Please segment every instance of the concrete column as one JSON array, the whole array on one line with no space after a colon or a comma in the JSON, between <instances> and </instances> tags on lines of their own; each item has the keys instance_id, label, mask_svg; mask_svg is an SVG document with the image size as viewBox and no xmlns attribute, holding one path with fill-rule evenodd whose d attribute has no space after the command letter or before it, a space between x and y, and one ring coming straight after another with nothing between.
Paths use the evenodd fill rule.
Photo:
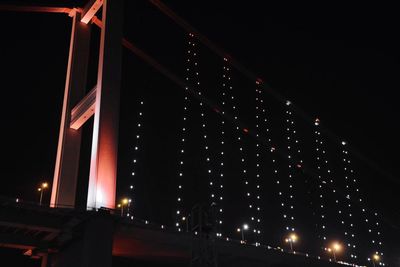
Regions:
<instances>
[{"instance_id":1,"label":"concrete column","mask_svg":"<svg viewBox=\"0 0 400 267\"><path fill-rule=\"evenodd\" d=\"M103 25L101 35L97 85L93 133L92 148L90 171L88 195L87 207L88 209L104 207L109 208L115 208L118 139L120 90L121 70L121 58L122 48L121 44L123 20L123 0L104 0L103 5L102 21Z\"/></svg>"},{"instance_id":2,"label":"concrete column","mask_svg":"<svg viewBox=\"0 0 400 267\"><path fill-rule=\"evenodd\" d=\"M91 26L80 22L80 13L76 12L73 17L68 64L66 79L63 105L58 145L51 197L50 205L53 207L69 207L73 208L75 204L76 186L78 174L81 137L81 130L75 130L70 128L70 118L72 108L82 99L85 94L87 70L90 41L90 28Z\"/></svg>"},{"instance_id":3,"label":"concrete column","mask_svg":"<svg viewBox=\"0 0 400 267\"><path fill-rule=\"evenodd\" d=\"M51 267L112 267L112 254L114 226L114 219L109 215L103 215L99 214L90 218L85 224L83 232L81 236L66 247L63 247L61 251L54 255L51 262Z\"/></svg>"}]
</instances>

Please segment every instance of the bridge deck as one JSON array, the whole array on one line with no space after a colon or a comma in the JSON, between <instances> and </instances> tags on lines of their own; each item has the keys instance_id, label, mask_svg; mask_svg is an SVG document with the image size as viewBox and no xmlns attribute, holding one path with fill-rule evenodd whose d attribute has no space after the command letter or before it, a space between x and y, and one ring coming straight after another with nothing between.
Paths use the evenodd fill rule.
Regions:
<instances>
[{"instance_id":1,"label":"bridge deck","mask_svg":"<svg viewBox=\"0 0 400 267\"><path fill-rule=\"evenodd\" d=\"M87 220L100 212L77 211L69 209L56 209L20 203L2 201L0 212L0 247L4 247L34 251L31 256L40 257L41 253L56 253L60 251L66 246L81 237L83 226ZM137 261L159 263L174 263L174 266L185 266L190 262L193 239L189 233L178 233L137 222L128 220L124 221L119 216L109 215L116 220L116 226L113 237L113 256L122 267L126 263ZM337 264L299 254L284 253L279 250L262 246L255 246L222 239L215 239L215 245L219 266L336 266Z\"/></svg>"}]
</instances>

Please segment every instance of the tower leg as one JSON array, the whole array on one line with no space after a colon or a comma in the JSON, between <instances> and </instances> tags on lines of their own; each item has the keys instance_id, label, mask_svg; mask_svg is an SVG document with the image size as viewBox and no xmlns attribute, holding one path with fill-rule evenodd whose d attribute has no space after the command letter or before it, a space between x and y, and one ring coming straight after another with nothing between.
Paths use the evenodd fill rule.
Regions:
<instances>
[{"instance_id":1,"label":"tower leg","mask_svg":"<svg viewBox=\"0 0 400 267\"><path fill-rule=\"evenodd\" d=\"M76 12L73 17L71 37L67 72L63 104L61 121L58 145L51 197L50 205L53 207L67 207L74 208L75 203L77 179L78 175L81 134L81 130L75 130L70 128L70 118L72 109L82 98L85 94L87 68L90 42L90 28L91 26L80 22L80 13Z\"/></svg>"},{"instance_id":2,"label":"tower leg","mask_svg":"<svg viewBox=\"0 0 400 267\"><path fill-rule=\"evenodd\" d=\"M93 133L92 148L90 171L88 195L87 207L88 209L104 207L109 208L115 208L117 164L119 114L120 83L121 77L121 56L122 50L121 41L122 37L123 9L123 0L104 0L102 19L103 25L101 33L98 73Z\"/></svg>"}]
</instances>

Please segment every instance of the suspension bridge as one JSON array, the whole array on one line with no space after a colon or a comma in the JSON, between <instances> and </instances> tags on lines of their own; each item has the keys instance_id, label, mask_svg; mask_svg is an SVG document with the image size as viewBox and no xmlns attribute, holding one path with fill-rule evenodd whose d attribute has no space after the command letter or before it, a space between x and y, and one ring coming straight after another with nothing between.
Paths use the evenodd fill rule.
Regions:
<instances>
[{"instance_id":1,"label":"suspension bridge","mask_svg":"<svg viewBox=\"0 0 400 267\"><path fill-rule=\"evenodd\" d=\"M321 118L310 118L290 100L273 90L260 78L211 41L159 0L149 0L150 5L182 29L181 54L176 56L175 73L123 35L123 3L115 0L91 0L82 8L2 5L0 11L55 13L68 15L72 21L69 55L57 153L50 205L39 205L16 199L2 198L1 246L21 250L28 256L42 259L42 266L121 266L151 262L155 265L195 266L385 266L384 236L381 229L381 215L367 204L359 178L351 148L347 141L334 137L325 129ZM130 133L129 159L118 158L120 128L127 123L120 120L122 63L125 51L132 53L143 64L152 68L152 74L181 89L172 106L145 90L137 90L135 102L130 104L135 123ZM79 178L83 126L92 124L89 178L83 183L86 187L83 195ZM168 170L147 170L143 162L151 160L145 149L157 145L166 150ZM99 33L95 84L88 89L87 80L91 69L89 55L93 49L91 36L97 29ZM156 194L160 216L146 209L148 197ZM166 125L174 139L152 130L151 123ZM129 162L129 178L118 172L118 162ZM201 59L213 56L212 64ZM165 121L151 121L157 115ZM155 180L149 176L155 173L159 176ZM152 186L145 185L151 180Z\"/></svg>"}]
</instances>

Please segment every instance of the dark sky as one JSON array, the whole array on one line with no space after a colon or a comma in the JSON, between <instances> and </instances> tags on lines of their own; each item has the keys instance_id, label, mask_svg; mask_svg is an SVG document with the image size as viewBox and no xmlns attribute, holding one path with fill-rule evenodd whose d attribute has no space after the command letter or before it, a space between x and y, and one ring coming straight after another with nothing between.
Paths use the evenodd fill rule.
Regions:
<instances>
[{"instance_id":1,"label":"dark sky","mask_svg":"<svg viewBox=\"0 0 400 267\"><path fill-rule=\"evenodd\" d=\"M257 1L225 1L164 1L173 9L206 36L255 73L278 92L291 100L311 117L321 118L324 127L334 133L337 138L347 140L366 160L360 162L360 179L365 186L364 192L371 205L382 210L388 234L399 236L395 229L400 221L400 213L396 205L400 199L394 191L400 185L397 152L400 148L398 118L397 91L399 87L398 74L400 70L397 33L399 25L395 9L385 6L363 4L356 6L327 4L323 6L261 3ZM0 12L0 34L2 101L0 108L3 117L2 170L3 180L0 195L36 200L35 188L43 179L52 181L68 52L71 20L66 15L14 13ZM145 99L146 124L152 124L148 134L149 152L143 152L146 164L141 167L157 166L158 174L148 171L151 188L172 187L170 174L175 172L174 157L166 158L166 153L176 145L175 134L179 132L180 118L168 117L181 111L182 91L124 50L121 112L120 177L126 176L131 172L132 144L130 137L137 130L131 126L136 123L139 99ZM145 1L126 1L124 35L179 75L183 75L183 66L174 63L182 61L185 50L186 37L181 29ZM206 50L204 64L216 64L216 60ZM82 1L61 1L59 5L80 6ZM160 169L164 170L166 178L158 185ZM119 192L123 194L128 181L119 184ZM248 95L246 91L254 88L241 87L239 94ZM215 80L204 74L211 89ZM138 197L151 198L152 194L138 193ZM35 1L41 4L53 4L53 1ZM93 85L94 78L89 76L88 87ZM156 215L148 211L144 215L151 217ZM95 56L91 55L93 67L96 63ZM283 115L276 115L275 120L283 119ZM93 40L99 37L94 29ZM174 202L162 198L156 201ZM154 149L159 144L159 152ZM12 2L26 3L31 1Z\"/></svg>"}]
</instances>

